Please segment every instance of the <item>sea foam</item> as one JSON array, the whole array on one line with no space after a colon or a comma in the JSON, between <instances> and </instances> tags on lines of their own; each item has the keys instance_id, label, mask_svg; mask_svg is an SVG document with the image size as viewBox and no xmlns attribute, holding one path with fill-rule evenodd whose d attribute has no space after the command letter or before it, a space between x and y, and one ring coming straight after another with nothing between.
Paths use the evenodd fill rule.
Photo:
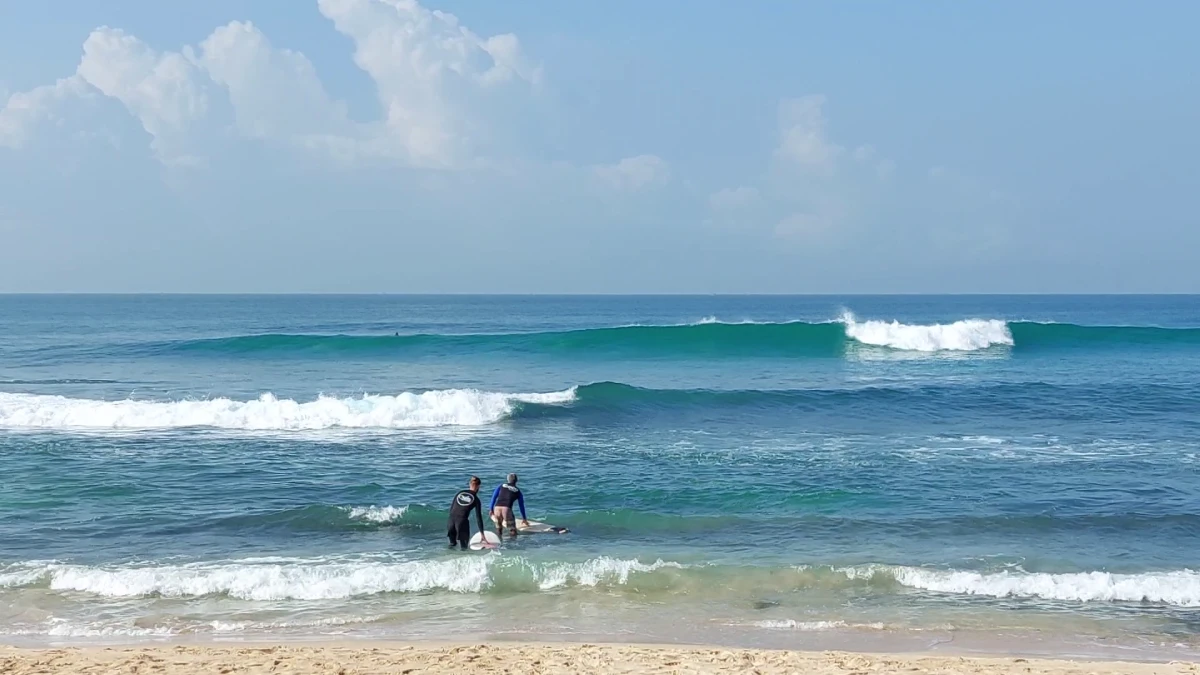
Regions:
<instances>
[{"instance_id":1,"label":"sea foam","mask_svg":"<svg viewBox=\"0 0 1200 675\"><path fill-rule=\"evenodd\" d=\"M841 319L848 337L863 344L902 350L926 352L947 351L976 351L999 345L1011 346L1015 343L1006 321L992 319L966 319L947 324L911 325L895 321L889 322L871 320L860 322L851 313L845 313Z\"/></svg>"},{"instance_id":2,"label":"sea foam","mask_svg":"<svg viewBox=\"0 0 1200 675\"><path fill-rule=\"evenodd\" d=\"M866 566L845 568L841 571L853 579L869 579L879 575L890 576L901 585L931 592L1004 598L1036 598L1052 600L1087 602L1151 602L1184 607L1200 607L1200 573L1190 570L1120 574L1097 571L1052 574L1015 571L983 572L933 569L901 566Z\"/></svg>"},{"instance_id":3,"label":"sea foam","mask_svg":"<svg viewBox=\"0 0 1200 675\"><path fill-rule=\"evenodd\" d=\"M54 395L0 393L0 428L76 429L163 429L193 427L248 430L315 430L335 428L374 428L397 429L487 425L508 418L521 403L553 405L570 403L576 396L574 388L560 392L517 394L486 392L468 389L453 389L391 395L366 395L359 398L338 398L325 396L306 402L278 398L265 393L256 400L240 401L225 398L167 401L119 400L115 401L71 398Z\"/></svg>"},{"instance_id":4,"label":"sea foam","mask_svg":"<svg viewBox=\"0 0 1200 675\"><path fill-rule=\"evenodd\" d=\"M341 507L350 519L364 521L381 524L392 523L401 519L408 510L407 506L396 507L391 505L379 506L372 506L363 507Z\"/></svg>"},{"instance_id":5,"label":"sea foam","mask_svg":"<svg viewBox=\"0 0 1200 675\"><path fill-rule=\"evenodd\" d=\"M24 564L0 578L1 587L45 585L52 590L84 593L110 598L161 597L194 597L221 595L252 601L311 600L339 599L388 593L413 593L439 590L460 593L482 593L498 586L504 587L547 590L570 586L617 586L628 583L632 575L681 565L660 560L652 563L604 557L578 562L556 561L541 563L492 555L438 560L393 561L380 560L267 559L152 566L88 566L54 563Z\"/></svg>"}]
</instances>

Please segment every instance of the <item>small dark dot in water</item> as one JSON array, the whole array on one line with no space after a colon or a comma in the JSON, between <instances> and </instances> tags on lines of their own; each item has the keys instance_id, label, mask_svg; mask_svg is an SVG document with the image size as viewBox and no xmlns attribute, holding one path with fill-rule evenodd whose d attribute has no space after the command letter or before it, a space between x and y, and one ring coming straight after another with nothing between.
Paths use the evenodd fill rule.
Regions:
<instances>
[{"instance_id":1,"label":"small dark dot in water","mask_svg":"<svg viewBox=\"0 0 1200 675\"><path fill-rule=\"evenodd\" d=\"M779 606L780 603L776 601L764 600L755 600L752 604L753 608L757 610L762 610L770 608Z\"/></svg>"}]
</instances>

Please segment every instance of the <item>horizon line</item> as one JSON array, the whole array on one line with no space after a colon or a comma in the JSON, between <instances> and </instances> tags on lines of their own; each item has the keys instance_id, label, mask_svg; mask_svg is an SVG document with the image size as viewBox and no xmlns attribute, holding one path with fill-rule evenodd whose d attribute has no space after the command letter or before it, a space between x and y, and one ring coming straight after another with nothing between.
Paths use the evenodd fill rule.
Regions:
<instances>
[{"instance_id":1,"label":"horizon line","mask_svg":"<svg viewBox=\"0 0 1200 675\"><path fill-rule=\"evenodd\" d=\"M108 296L127 297L148 296L171 297L305 297L317 296L338 297L537 297L545 298L594 297L620 298L625 297L849 297L1014 297L1189 297L1200 296L1200 291L1177 291L1155 292L1131 291L1097 291L1075 292L1044 291L1006 292L636 292L616 293L594 292L564 293L528 292L463 292L331 291L0 291L0 297L43 296Z\"/></svg>"}]
</instances>

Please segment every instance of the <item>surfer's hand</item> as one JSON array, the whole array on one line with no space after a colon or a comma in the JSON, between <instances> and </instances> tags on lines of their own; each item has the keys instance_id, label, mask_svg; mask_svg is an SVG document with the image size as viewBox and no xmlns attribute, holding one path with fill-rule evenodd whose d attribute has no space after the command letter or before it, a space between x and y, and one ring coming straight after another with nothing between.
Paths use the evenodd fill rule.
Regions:
<instances>
[{"instance_id":1,"label":"surfer's hand","mask_svg":"<svg viewBox=\"0 0 1200 675\"><path fill-rule=\"evenodd\" d=\"M522 519L522 526L527 527L529 526L528 520Z\"/></svg>"}]
</instances>

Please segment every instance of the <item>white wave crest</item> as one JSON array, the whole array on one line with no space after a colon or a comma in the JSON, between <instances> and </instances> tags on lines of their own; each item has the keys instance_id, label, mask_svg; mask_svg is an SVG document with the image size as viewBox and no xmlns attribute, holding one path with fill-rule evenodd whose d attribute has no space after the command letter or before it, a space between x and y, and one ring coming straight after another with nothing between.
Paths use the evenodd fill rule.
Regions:
<instances>
[{"instance_id":1,"label":"white wave crest","mask_svg":"<svg viewBox=\"0 0 1200 675\"><path fill-rule=\"evenodd\" d=\"M377 622L385 618L383 614L355 617L332 617L307 621L284 621L280 622L258 621L230 621L214 620L205 625L215 633L230 633L260 631L272 631L280 629L343 627Z\"/></svg>"},{"instance_id":2,"label":"white wave crest","mask_svg":"<svg viewBox=\"0 0 1200 675\"><path fill-rule=\"evenodd\" d=\"M180 632L167 626L143 627L98 622L82 624L74 624L62 619L51 619L44 623L33 627L10 626L0 629L0 634L19 636L36 636L78 638L115 638L138 637L168 637L176 635Z\"/></svg>"},{"instance_id":3,"label":"white wave crest","mask_svg":"<svg viewBox=\"0 0 1200 675\"><path fill-rule=\"evenodd\" d=\"M1006 322L992 319L970 319L957 321L950 324L913 325L873 320L860 322L851 314L845 313L841 319L848 337L866 345L886 347L899 350L927 352L948 351L976 351L999 345L1013 346L1013 337Z\"/></svg>"},{"instance_id":4,"label":"white wave crest","mask_svg":"<svg viewBox=\"0 0 1200 675\"><path fill-rule=\"evenodd\" d=\"M8 566L0 572L0 588L5 588L27 586L38 582L45 575L45 567L35 562L31 563L19 563Z\"/></svg>"},{"instance_id":5,"label":"white wave crest","mask_svg":"<svg viewBox=\"0 0 1200 675\"><path fill-rule=\"evenodd\" d=\"M131 622L113 621L98 621L82 623L73 623L67 619L53 618L38 624L11 624L0 628L0 635L82 638L168 637L200 633L226 634L303 629L346 629L355 625L372 623L384 619L383 614L355 617L332 617L310 620L282 621L237 621L217 620L195 623L181 623L177 625L159 625L144 627Z\"/></svg>"},{"instance_id":6,"label":"white wave crest","mask_svg":"<svg viewBox=\"0 0 1200 675\"><path fill-rule=\"evenodd\" d=\"M495 587L498 571L502 582L547 590L571 584L583 586L625 585L632 574L681 565L661 560L648 564L632 560L600 558L577 563L560 562L534 563L521 559L489 555L418 561L265 559L155 566L128 566L96 567L53 563L25 568L23 576L12 575L9 586L45 584L53 591L78 592L113 598L158 596L182 598L224 594L238 599L258 601L339 599L387 593L410 593L440 590L461 593L479 593Z\"/></svg>"},{"instance_id":7,"label":"white wave crest","mask_svg":"<svg viewBox=\"0 0 1200 675\"><path fill-rule=\"evenodd\" d=\"M545 590L564 586L573 583L584 586L596 586L608 583L626 584L633 573L638 572L644 573L666 568L683 569L681 564L673 562L665 562L661 560L648 564L635 560L625 560L606 557L602 557L581 563L551 563L540 571L538 585L540 589Z\"/></svg>"},{"instance_id":8,"label":"white wave crest","mask_svg":"<svg viewBox=\"0 0 1200 675\"><path fill-rule=\"evenodd\" d=\"M1005 571L988 573L908 567L868 566L842 569L849 578L868 579L880 574L891 576L901 585L934 592L984 596L1000 598L1013 597L1085 602L1150 602L1183 607L1200 607L1200 573L1190 570L1181 570L1132 574L1118 574L1098 571L1060 574Z\"/></svg>"},{"instance_id":9,"label":"white wave crest","mask_svg":"<svg viewBox=\"0 0 1200 675\"><path fill-rule=\"evenodd\" d=\"M778 630L784 629L813 632L840 629L858 629L883 630L887 627L882 623L850 624L841 620L800 621L792 619L784 620L764 620L752 622L748 625L759 628Z\"/></svg>"},{"instance_id":10,"label":"white wave crest","mask_svg":"<svg viewBox=\"0 0 1200 675\"><path fill-rule=\"evenodd\" d=\"M238 401L222 398L203 400L155 401L127 400L114 401L70 398L53 395L0 393L0 428L69 429L162 429L196 427L245 430L316 430L336 428L368 428L401 429L487 425L510 417L519 403L566 404L575 400L576 390L547 393L513 394L457 389L387 395L366 395L360 398L338 398L322 396L313 401L303 403L266 394L253 401Z\"/></svg>"},{"instance_id":11,"label":"white wave crest","mask_svg":"<svg viewBox=\"0 0 1200 675\"><path fill-rule=\"evenodd\" d=\"M383 524L395 522L401 519L408 510L407 506L396 507L387 505L385 506L351 507L342 507L349 517L354 520L364 520L370 522Z\"/></svg>"}]
</instances>

